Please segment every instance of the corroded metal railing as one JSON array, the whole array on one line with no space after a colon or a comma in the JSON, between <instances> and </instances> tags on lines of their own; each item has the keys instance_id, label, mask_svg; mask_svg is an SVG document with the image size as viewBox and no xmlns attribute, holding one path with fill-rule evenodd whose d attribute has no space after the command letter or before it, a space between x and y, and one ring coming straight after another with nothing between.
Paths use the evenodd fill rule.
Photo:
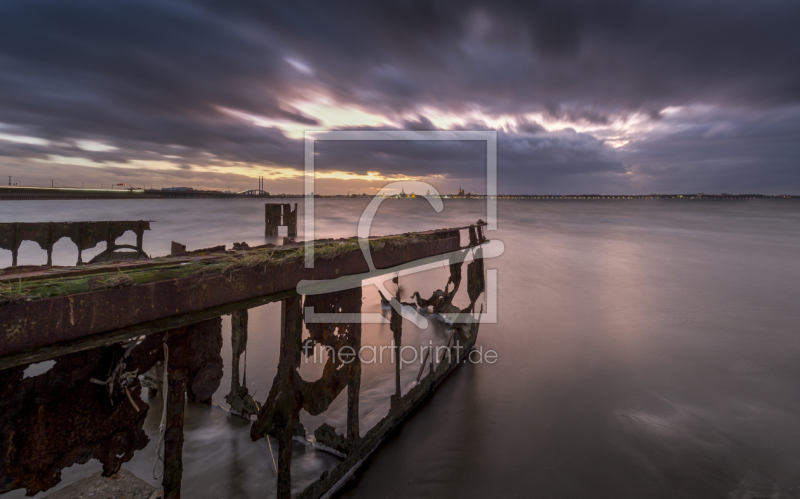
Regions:
<instances>
[{"instance_id":1,"label":"corroded metal railing","mask_svg":"<svg viewBox=\"0 0 800 499\"><path fill-rule=\"evenodd\" d=\"M18 252L22 241L34 241L43 249L47 251L47 265L52 266L52 254L54 245L62 238L69 238L78 248L78 265L82 264L82 251L94 247L101 242L107 242L107 248L93 259L101 262L105 256L119 249L135 249L138 257L145 256L142 246L144 230L150 230L150 221L133 221L66 222L65 222L0 223L0 249L10 250L12 254L12 266L17 266ZM116 240L128 231L133 231L136 236L136 245L116 244Z\"/></svg>"}]
</instances>

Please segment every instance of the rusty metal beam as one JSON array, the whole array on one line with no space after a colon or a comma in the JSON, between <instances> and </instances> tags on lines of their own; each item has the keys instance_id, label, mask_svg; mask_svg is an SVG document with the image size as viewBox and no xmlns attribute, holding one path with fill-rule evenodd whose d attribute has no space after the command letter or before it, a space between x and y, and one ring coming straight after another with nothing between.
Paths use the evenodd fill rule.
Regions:
<instances>
[{"instance_id":1,"label":"rusty metal beam","mask_svg":"<svg viewBox=\"0 0 800 499\"><path fill-rule=\"evenodd\" d=\"M345 275L364 273L369 270L363 256L356 251L328 260L318 260L313 270L293 263L270 267L244 268L221 274L170 279L114 289L100 289L96 291L9 304L0 308L0 357L63 342L72 341L98 334L135 326L148 322L197 312L233 303L293 290L301 280L333 279ZM377 268L387 268L460 249L459 231L449 230L435 233L440 238L421 240L401 245L387 244L383 249L373 252L373 259Z\"/></svg>"}]
</instances>

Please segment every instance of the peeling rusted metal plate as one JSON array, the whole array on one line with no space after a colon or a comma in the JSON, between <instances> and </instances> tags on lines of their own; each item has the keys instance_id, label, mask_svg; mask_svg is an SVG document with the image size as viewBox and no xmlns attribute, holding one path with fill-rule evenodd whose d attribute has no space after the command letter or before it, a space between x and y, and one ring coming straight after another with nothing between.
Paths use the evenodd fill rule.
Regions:
<instances>
[{"instance_id":1,"label":"peeling rusted metal plate","mask_svg":"<svg viewBox=\"0 0 800 499\"><path fill-rule=\"evenodd\" d=\"M104 379L123 350L118 345L60 357L52 369L41 375L24 378L25 366L0 372L0 456L0 494L19 488L26 488L29 496L48 489L60 482L61 469L77 463L84 463L95 457L103 464L103 475L108 476L118 472L121 464L131 459L135 451L143 449L149 441L142 427L149 407L141 398L141 386L136 379L130 387L131 400L137 405L138 410L125 400L125 395L116 393L112 404L107 389L89 381L93 378Z\"/></svg>"}]
</instances>

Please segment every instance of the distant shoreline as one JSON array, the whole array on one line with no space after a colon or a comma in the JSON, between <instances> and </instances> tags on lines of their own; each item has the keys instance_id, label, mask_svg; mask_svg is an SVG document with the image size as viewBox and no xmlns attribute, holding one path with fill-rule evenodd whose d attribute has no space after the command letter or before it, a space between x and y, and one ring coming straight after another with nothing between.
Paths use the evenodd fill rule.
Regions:
<instances>
[{"instance_id":1,"label":"distant shoreline","mask_svg":"<svg viewBox=\"0 0 800 499\"><path fill-rule=\"evenodd\" d=\"M0 201L29 200L90 200L113 199L187 199L210 198L259 199L301 199L306 196L300 194L284 194L254 193L250 191L242 193L208 190L103 189L95 189L77 188L0 186ZM552 200L592 200L637 199L720 200L751 199L800 199L800 195L733 194L729 193L714 194L694 193L692 194L663 194L611 195L589 194L553 195L498 195L497 199ZM356 194L352 195L317 195L313 198L324 199L372 198L371 195ZM464 195L441 195L442 199L486 199L486 195L472 194ZM422 198L426 196L394 196L391 198Z\"/></svg>"}]
</instances>

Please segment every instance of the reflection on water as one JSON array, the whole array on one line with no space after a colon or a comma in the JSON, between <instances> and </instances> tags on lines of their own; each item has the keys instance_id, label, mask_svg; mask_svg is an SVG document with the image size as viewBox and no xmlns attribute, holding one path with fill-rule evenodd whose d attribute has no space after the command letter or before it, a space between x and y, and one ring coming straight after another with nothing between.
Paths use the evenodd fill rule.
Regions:
<instances>
[{"instance_id":1,"label":"reflection on water","mask_svg":"<svg viewBox=\"0 0 800 499\"><path fill-rule=\"evenodd\" d=\"M482 324L478 346L497 350L500 359L493 365L467 365L453 373L435 396L367 461L343 497L609 497L731 497L800 497L800 319L797 250L800 245L800 203L775 201L687 202L663 200L621 201L499 201L499 231L488 236L505 242L506 253L490 262L499 274L498 324ZM144 240L147 254L168 254L171 239L195 249L235 241L263 244L263 205L251 200L155 200L149 203L74 201L3 203L2 222L67 220L140 219L156 221ZM268 497L277 487L267 439L250 442L249 422L222 409L231 387L231 317L222 318L224 375L210 405L186 404L183 488L185 497ZM246 369L248 392L263 403L269 393L279 360L281 305L276 303L249 310L247 352L241 356L241 383ZM384 202L372 227L375 235L462 225L486 216L480 201L445 200L445 212L434 217L423 199ZM394 365L362 364L358 424L362 435L387 414L396 387ZM318 237L354 236L363 200L316 200ZM338 457L293 441L292 483L309 482L341 462ZM123 466L145 480L151 476L161 412L160 397L146 398L149 407L143 429L151 441ZM344 389L325 412L315 417L301 409L298 419L310 433L327 421L339 435L346 435L348 390ZM401 299L409 303L414 290L426 299L446 283L449 273L444 269L401 279ZM448 339L447 328L432 320L428 331L403 322L403 343L443 345ZM388 345L393 336L389 324L362 326L362 344ZM62 469L63 484L102 469L94 458L86 464ZM373 288L364 288L362 311L387 313ZM308 382L320 378L324 364L301 363L300 374ZM418 374L418 366L401 371L401 390L407 394ZM21 263L41 264L47 256L36 246L37 255L20 255ZM76 257L55 247L54 263L73 264ZM453 303L463 309L470 303L462 288ZM0 251L0 267L10 264L10 253ZM2 497L22 497L20 489ZM278 444L270 437L277 458Z\"/></svg>"}]
</instances>

